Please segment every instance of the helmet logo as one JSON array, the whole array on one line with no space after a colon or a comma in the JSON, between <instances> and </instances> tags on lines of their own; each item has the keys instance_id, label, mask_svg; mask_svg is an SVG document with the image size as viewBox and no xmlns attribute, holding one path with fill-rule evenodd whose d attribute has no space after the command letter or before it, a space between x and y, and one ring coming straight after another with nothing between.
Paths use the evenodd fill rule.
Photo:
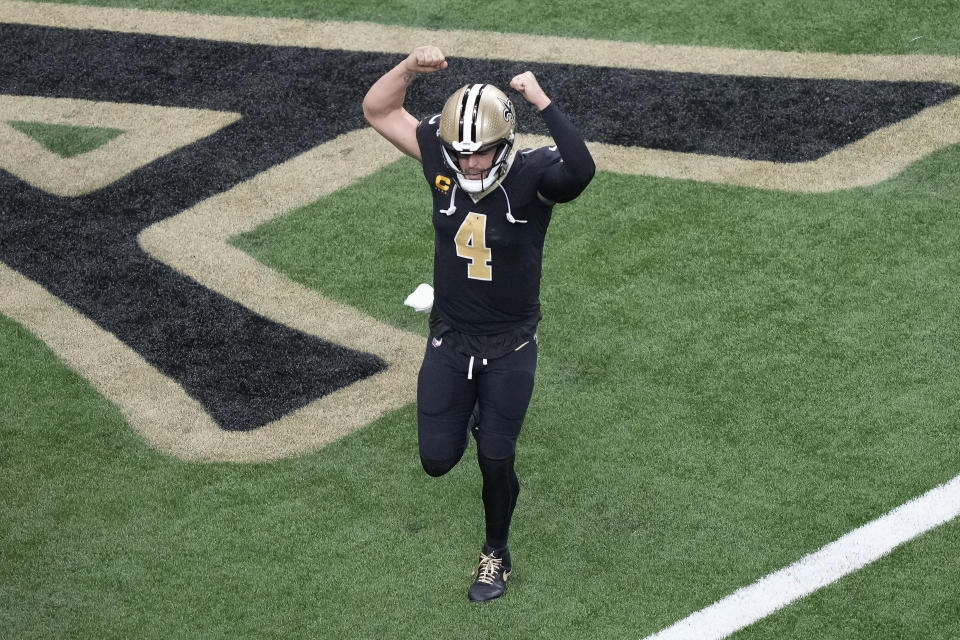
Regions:
<instances>
[{"instance_id":1,"label":"helmet logo","mask_svg":"<svg viewBox=\"0 0 960 640\"><path fill-rule=\"evenodd\" d=\"M507 100L497 97L497 99L501 104L503 108L503 116L504 120L508 122L513 119L513 106L511 101Z\"/></svg>"}]
</instances>

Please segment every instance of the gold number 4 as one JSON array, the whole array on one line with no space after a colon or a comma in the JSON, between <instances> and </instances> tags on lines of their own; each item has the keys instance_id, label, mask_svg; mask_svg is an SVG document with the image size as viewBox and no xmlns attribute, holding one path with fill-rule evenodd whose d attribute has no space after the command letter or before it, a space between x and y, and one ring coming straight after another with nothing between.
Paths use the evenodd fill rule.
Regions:
<instances>
[{"instance_id":1,"label":"gold number 4","mask_svg":"<svg viewBox=\"0 0 960 640\"><path fill-rule=\"evenodd\" d=\"M469 260L468 269L468 278L488 281L492 281L492 268L490 264L493 252L485 244L486 215L474 213L468 213L458 230L454 238L458 256Z\"/></svg>"}]
</instances>

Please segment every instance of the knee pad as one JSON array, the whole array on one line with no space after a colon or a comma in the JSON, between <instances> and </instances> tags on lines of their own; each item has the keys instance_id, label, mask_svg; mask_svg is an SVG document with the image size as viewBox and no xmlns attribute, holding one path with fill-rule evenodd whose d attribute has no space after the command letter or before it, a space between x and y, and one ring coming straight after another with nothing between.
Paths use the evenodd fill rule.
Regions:
<instances>
[{"instance_id":1,"label":"knee pad","mask_svg":"<svg viewBox=\"0 0 960 640\"><path fill-rule=\"evenodd\" d=\"M440 477L448 472L459 462L459 458L444 460L440 461L427 459L421 457L421 463L426 473L432 477Z\"/></svg>"},{"instance_id":2,"label":"knee pad","mask_svg":"<svg viewBox=\"0 0 960 640\"><path fill-rule=\"evenodd\" d=\"M482 428L475 432L477 447L478 459L485 459L491 461L502 461L511 460L515 457L517 440L515 436L508 436L486 432Z\"/></svg>"}]
</instances>

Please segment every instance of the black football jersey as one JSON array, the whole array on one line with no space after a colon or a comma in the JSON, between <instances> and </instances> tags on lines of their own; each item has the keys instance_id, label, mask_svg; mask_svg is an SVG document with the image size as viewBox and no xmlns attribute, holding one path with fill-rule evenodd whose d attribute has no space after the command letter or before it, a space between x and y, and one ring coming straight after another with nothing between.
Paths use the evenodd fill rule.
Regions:
<instances>
[{"instance_id":1,"label":"black football jersey","mask_svg":"<svg viewBox=\"0 0 960 640\"><path fill-rule=\"evenodd\" d=\"M417 131L424 175L432 191L435 237L434 284L435 296L431 322L468 336L526 335L528 339L540 319L540 286L544 239L550 222L552 206L544 203L537 194L541 178L549 167L562 161L554 146L517 152L509 171L498 187L476 202L457 185L454 174L444 162L437 134L439 115L420 122Z\"/></svg>"}]
</instances>

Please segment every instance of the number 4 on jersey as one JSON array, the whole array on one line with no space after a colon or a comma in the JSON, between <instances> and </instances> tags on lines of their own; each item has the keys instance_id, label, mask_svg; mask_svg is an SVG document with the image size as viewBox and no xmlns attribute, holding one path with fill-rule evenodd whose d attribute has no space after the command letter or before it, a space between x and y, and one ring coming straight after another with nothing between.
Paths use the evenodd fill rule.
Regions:
<instances>
[{"instance_id":1,"label":"number 4 on jersey","mask_svg":"<svg viewBox=\"0 0 960 640\"><path fill-rule=\"evenodd\" d=\"M469 262L467 266L468 278L487 281L492 281L492 268L490 264L493 252L485 244L486 215L474 213L468 213L458 230L454 238L458 257L466 258Z\"/></svg>"}]
</instances>

